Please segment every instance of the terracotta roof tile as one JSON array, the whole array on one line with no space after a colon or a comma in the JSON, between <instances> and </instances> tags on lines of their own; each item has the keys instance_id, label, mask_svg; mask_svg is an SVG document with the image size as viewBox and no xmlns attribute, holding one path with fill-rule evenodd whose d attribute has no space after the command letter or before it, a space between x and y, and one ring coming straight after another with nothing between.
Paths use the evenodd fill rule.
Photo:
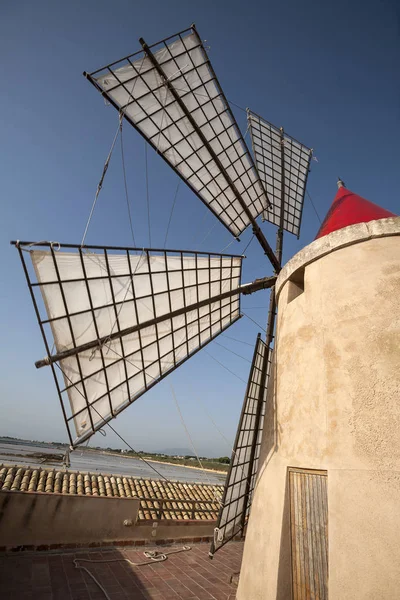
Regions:
<instances>
[{"instance_id":1,"label":"terracotta roof tile","mask_svg":"<svg viewBox=\"0 0 400 600\"><path fill-rule=\"evenodd\" d=\"M222 495L223 485L193 484L160 480L135 478L121 475L96 474L35 468L0 465L0 490L7 491L14 491L52 493L59 493L69 495L78 495L131 498L137 497L142 498L139 509L139 520L154 520L159 518L166 519L188 520L194 518L198 520L215 520L218 514L220 499Z\"/></svg>"},{"instance_id":2,"label":"terracotta roof tile","mask_svg":"<svg viewBox=\"0 0 400 600\"><path fill-rule=\"evenodd\" d=\"M14 475L15 469L13 468L8 468L6 474L5 479L3 484L2 489L6 490L10 490L14 480Z\"/></svg>"}]
</instances>

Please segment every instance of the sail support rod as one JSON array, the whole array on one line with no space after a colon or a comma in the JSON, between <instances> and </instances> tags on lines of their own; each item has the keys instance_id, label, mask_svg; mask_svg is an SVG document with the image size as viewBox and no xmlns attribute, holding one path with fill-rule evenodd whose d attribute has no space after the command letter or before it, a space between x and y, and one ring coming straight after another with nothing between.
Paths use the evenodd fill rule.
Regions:
<instances>
[{"instance_id":1,"label":"sail support rod","mask_svg":"<svg viewBox=\"0 0 400 600\"><path fill-rule=\"evenodd\" d=\"M216 164L223 174L231 189L249 220L252 225L253 232L277 273L279 272L280 266L276 256L248 207L243 200L235 185L215 152L206 137L198 126L192 115L168 78L144 39L140 37L139 41L144 51L166 86L183 112L203 144Z\"/></svg>"},{"instance_id":2,"label":"sail support rod","mask_svg":"<svg viewBox=\"0 0 400 600\"><path fill-rule=\"evenodd\" d=\"M41 368L47 366L64 359L101 346L114 340L131 334L148 327L153 326L167 319L171 319L191 311L241 293L247 295L259 290L270 288L275 284L276 276L272 276L256 280L248 284L244 284L235 289L230 290L211 298L206 299L201 301L176 310L168 314L157 317L145 322L110 334L77 347L58 353L35 362L36 368Z\"/></svg>"},{"instance_id":3,"label":"sail support rod","mask_svg":"<svg viewBox=\"0 0 400 600\"><path fill-rule=\"evenodd\" d=\"M272 264L276 273L280 272L281 268L273 251L265 237L261 229L254 219L253 224L253 232L259 243Z\"/></svg>"},{"instance_id":4,"label":"sail support rod","mask_svg":"<svg viewBox=\"0 0 400 600\"><path fill-rule=\"evenodd\" d=\"M128 251L130 252L135 251L139 253L145 253L149 251L160 253L168 252L173 253L187 253L195 255L201 255L206 254L210 256L227 257L239 257L242 255L234 255L225 253L209 252L205 252L183 249L160 248L115 246L107 246L107 250L123 251L124 252ZM63 243L51 241L42 241L40 242L30 241L13 240L9 243L17 248L22 247L29 247L30 250L33 246L39 246L49 248L54 246L58 249L72 249L76 250L80 248L88 250L100 250L104 251L105 247L104 246L83 244L83 246L75 244ZM243 254L242 258L246 258Z\"/></svg>"},{"instance_id":5,"label":"sail support rod","mask_svg":"<svg viewBox=\"0 0 400 600\"><path fill-rule=\"evenodd\" d=\"M279 227L277 232L276 249L276 255L280 265L282 264L283 242L284 213L285 193L284 179L285 175L285 167L284 144L284 131L283 127L280 128L281 160L281 174L282 179L281 192L281 201L280 214Z\"/></svg>"}]
</instances>

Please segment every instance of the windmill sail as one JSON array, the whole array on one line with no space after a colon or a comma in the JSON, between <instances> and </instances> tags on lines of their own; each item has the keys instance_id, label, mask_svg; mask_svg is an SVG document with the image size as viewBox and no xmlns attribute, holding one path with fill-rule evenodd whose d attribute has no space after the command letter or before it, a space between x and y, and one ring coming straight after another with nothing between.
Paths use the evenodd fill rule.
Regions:
<instances>
[{"instance_id":1,"label":"windmill sail","mask_svg":"<svg viewBox=\"0 0 400 600\"><path fill-rule=\"evenodd\" d=\"M69 245L56 252L53 247L29 251L37 281L28 280L31 290L39 287L47 316L37 316L43 332L50 326L56 352L47 362L57 362L63 375L64 386L59 389L62 399L67 395L70 409L66 419L68 431L72 421L76 432L75 445L87 439L97 430L240 317L240 301L241 257L236 256L176 251L165 251L99 248L93 249ZM47 349L51 346L44 332ZM39 302L35 302L39 312Z\"/></svg>"},{"instance_id":2,"label":"windmill sail","mask_svg":"<svg viewBox=\"0 0 400 600\"><path fill-rule=\"evenodd\" d=\"M170 165L235 237L239 236L254 219L268 208L269 202L249 152L227 101L219 84L197 31L193 28L167 39L149 48L142 40L143 50L86 76L145 138Z\"/></svg>"},{"instance_id":3,"label":"windmill sail","mask_svg":"<svg viewBox=\"0 0 400 600\"><path fill-rule=\"evenodd\" d=\"M285 230L299 237L306 185L313 151L305 146L253 112L248 111L248 120L251 134L253 151L257 169L271 204L263 213L263 218L277 226L281 226L281 207L283 203L282 225Z\"/></svg>"},{"instance_id":4,"label":"windmill sail","mask_svg":"<svg viewBox=\"0 0 400 600\"><path fill-rule=\"evenodd\" d=\"M246 392L231 459L231 463L224 490L221 508L210 551L211 556L229 541L239 534L243 533L250 512L250 508L257 475L260 452L265 411L266 393L270 369L270 362L268 358L267 375L263 377L263 370L265 366L265 354L269 350L258 334Z\"/></svg>"}]
</instances>

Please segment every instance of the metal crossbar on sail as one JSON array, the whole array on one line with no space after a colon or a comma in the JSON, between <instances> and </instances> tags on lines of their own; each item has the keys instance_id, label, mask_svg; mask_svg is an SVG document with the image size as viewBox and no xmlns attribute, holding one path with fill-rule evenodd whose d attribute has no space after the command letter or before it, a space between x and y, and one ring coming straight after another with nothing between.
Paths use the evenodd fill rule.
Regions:
<instances>
[{"instance_id":1,"label":"metal crossbar on sail","mask_svg":"<svg viewBox=\"0 0 400 600\"><path fill-rule=\"evenodd\" d=\"M299 237L306 185L312 154L312 150L286 134L283 130L276 127L258 115L248 110L248 120L251 135L253 151L257 169L271 204L263 213L263 219L283 228ZM283 215L280 213L283 205Z\"/></svg>"},{"instance_id":2,"label":"metal crossbar on sail","mask_svg":"<svg viewBox=\"0 0 400 600\"><path fill-rule=\"evenodd\" d=\"M109 65L86 76L112 105L130 122L228 229L236 238L252 223L256 235L273 265L277 267L276 258L255 220L270 205L248 149L227 101L223 93L196 29L193 27L149 47L141 38L143 50Z\"/></svg>"},{"instance_id":3,"label":"metal crossbar on sail","mask_svg":"<svg viewBox=\"0 0 400 600\"><path fill-rule=\"evenodd\" d=\"M258 468L265 412L266 392L270 369L270 360L268 354L268 350L259 333L257 338L246 392L232 454L230 467L225 485L222 501L222 505L210 550L210 556L236 536L243 533L248 519Z\"/></svg>"},{"instance_id":4,"label":"metal crossbar on sail","mask_svg":"<svg viewBox=\"0 0 400 600\"><path fill-rule=\"evenodd\" d=\"M74 445L81 443L229 326L240 318L240 286L242 256L178 251L166 251L62 245L58 250L50 243L30 246L18 243L19 249L48 354L37 366L51 364L53 371L56 360L63 374L63 381L56 380L71 441ZM29 250L32 266L26 263L24 248ZM56 354L49 352L53 337ZM250 293L254 286L250 283L243 291ZM75 427L76 437L72 440L71 423Z\"/></svg>"}]
</instances>

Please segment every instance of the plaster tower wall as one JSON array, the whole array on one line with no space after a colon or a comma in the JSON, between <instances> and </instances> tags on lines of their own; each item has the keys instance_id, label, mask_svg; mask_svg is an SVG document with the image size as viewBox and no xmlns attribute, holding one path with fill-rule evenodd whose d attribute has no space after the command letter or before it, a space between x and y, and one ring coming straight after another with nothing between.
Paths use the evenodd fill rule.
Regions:
<instances>
[{"instance_id":1,"label":"plaster tower wall","mask_svg":"<svg viewBox=\"0 0 400 600\"><path fill-rule=\"evenodd\" d=\"M288 600L292 598L314 598L314 595L292 595L291 518L288 467L322 470L327 472L329 600L396 600L400 596L400 218L387 218L346 227L317 240L302 250L284 267L277 281L278 318L273 377L268 394L259 472L247 533L237 599L242 600Z\"/></svg>"}]
</instances>

